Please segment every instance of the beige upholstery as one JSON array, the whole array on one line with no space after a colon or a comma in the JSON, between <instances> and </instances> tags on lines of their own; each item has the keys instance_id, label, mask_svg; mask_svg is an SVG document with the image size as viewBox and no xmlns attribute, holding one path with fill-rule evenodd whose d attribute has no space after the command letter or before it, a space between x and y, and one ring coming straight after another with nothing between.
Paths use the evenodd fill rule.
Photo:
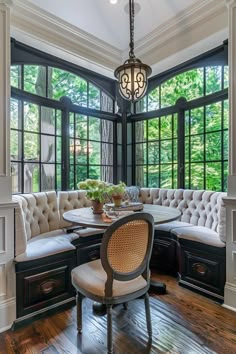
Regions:
<instances>
[{"instance_id":1,"label":"beige upholstery","mask_svg":"<svg viewBox=\"0 0 236 354\"><path fill-rule=\"evenodd\" d=\"M28 243L25 252L15 257L15 261L18 262L30 261L63 252L76 249L76 247L72 245L71 241L79 237L78 235L73 233L67 234L62 231L64 230L56 230L43 234L42 234L31 239Z\"/></svg>"},{"instance_id":2,"label":"beige upholstery","mask_svg":"<svg viewBox=\"0 0 236 354\"><path fill-rule=\"evenodd\" d=\"M173 221L171 222L158 225L155 226L155 230L163 231L167 232L171 232L173 229L178 228L187 227L191 227L194 225L185 222L179 221Z\"/></svg>"},{"instance_id":3,"label":"beige upholstery","mask_svg":"<svg viewBox=\"0 0 236 354\"><path fill-rule=\"evenodd\" d=\"M219 235L219 234L212 230L205 227L199 226L193 226L189 228L186 227L173 229L172 232L174 234L179 238L193 241L198 242L212 246L217 247L225 247L225 243L220 240Z\"/></svg>"},{"instance_id":4,"label":"beige upholstery","mask_svg":"<svg viewBox=\"0 0 236 354\"><path fill-rule=\"evenodd\" d=\"M181 211L181 221L196 226L203 226L215 232L216 237L219 237L222 242L226 242L226 238L225 227L226 223L225 212L225 206L222 197L226 196L226 193L218 192L193 190L175 189L145 188L141 188L139 200L144 203L161 205L176 208ZM168 227L167 224L157 226L158 230L166 231ZM192 228L187 231L191 234ZM205 229L199 229L200 231Z\"/></svg>"},{"instance_id":5,"label":"beige upholstery","mask_svg":"<svg viewBox=\"0 0 236 354\"><path fill-rule=\"evenodd\" d=\"M59 227L62 228L68 226L72 225L64 220L63 219L63 213L70 210L91 206L91 201L87 199L85 191L60 191L62 192L58 192L58 198L59 208L60 220Z\"/></svg>"},{"instance_id":6,"label":"beige upholstery","mask_svg":"<svg viewBox=\"0 0 236 354\"><path fill-rule=\"evenodd\" d=\"M105 284L107 279L107 275L102 266L100 259L78 266L80 267L73 268L72 273L72 284L80 284L80 286L87 291L94 294L98 296L104 297L105 295L104 288L105 290ZM113 295L114 297L126 295L132 292L137 291L147 286L147 282L141 275L137 278L126 282L115 280L113 282Z\"/></svg>"},{"instance_id":7,"label":"beige upholstery","mask_svg":"<svg viewBox=\"0 0 236 354\"><path fill-rule=\"evenodd\" d=\"M27 239L28 240L40 234L55 230L59 228L59 213L58 209L57 202L56 192L40 192L42 193L25 194L18 196L14 196L15 201L20 199L19 205L21 205L24 216L24 220Z\"/></svg>"},{"instance_id":8,"label":"beige upholstery","mask_svg":"<svg viewBox=\"0 0 236 354\"><path fill-rule=\"evenodd\" d=\"M69 234L63 231L63 227L69 225L62 218L63 212L78 207L90 205L91 202L86 199L84 192L72 192L60 192L59 200L61 207L60 214L58 207L58 199L55 192L42 192L38 193L17 195L13 196L13 200L17 202L18 206L15 210L15 261L20 262L28 261L75 249L71 242L77 238L90 236L96 234L100 234L105 231L93 228L85 228ZM78 200L75 199L77 195Z\"/></svg>"}]
</instances>

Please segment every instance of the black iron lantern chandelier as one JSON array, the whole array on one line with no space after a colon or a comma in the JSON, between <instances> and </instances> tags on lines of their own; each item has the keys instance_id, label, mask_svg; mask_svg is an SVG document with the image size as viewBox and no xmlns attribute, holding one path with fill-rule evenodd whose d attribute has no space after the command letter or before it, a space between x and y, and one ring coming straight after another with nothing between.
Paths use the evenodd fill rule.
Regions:
<instances>
[{"instance_id":1,"label":"black iron lantern chandelier","mask_svg":"<svg viewBox=\"0 0 236 354\"><path fill-rule=\"evenodd\" d=\"M130 30L130 41L129 45L130 49L129 54L129 59L126 60L123 65L119 66L114 73L115 77L118 79L119 85L119 91L122 97L127 100L134 102L140 100L145 94L147 89L148 83L147 77L151 75L152 69L147 65L142 63L141 60L137 59L134 54L134 0L129 0L129 8Z\"/></svg>"}]
</instances>

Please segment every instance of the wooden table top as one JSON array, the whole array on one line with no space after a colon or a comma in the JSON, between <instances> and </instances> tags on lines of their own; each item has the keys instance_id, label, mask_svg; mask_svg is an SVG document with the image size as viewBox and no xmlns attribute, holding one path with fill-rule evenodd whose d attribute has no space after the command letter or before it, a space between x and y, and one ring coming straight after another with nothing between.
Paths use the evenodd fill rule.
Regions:
<instances>
[{"instance_id":1,"label":"wooden table top","mask_svg":"<svg viewBox=\"0 0 236 354\"><path fill-rule=\"evenodd\" d=\"M87 227L102 228L102 229L106 228L113 222L118 219L112 220L107 218L105 214L93 214L93 211L91 207L86 207L88 208L83 208L75 209L65 212L63 215L64 220L83 226ZM181 214L180 211L174 208L151 204L144 204L143 212L149 213L153 216L155 224L160 224L173 221L179 218Z\"/></svg>"}]
</instances>

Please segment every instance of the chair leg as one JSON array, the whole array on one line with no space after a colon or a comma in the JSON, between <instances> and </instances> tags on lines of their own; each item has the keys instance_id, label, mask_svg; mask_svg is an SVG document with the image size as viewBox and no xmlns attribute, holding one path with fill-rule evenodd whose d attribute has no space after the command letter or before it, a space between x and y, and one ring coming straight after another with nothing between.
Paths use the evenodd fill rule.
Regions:
<instances>
[{"instance_id":1,"label":"chair leg","mask_svg":"<svg viewBox=\"0 0 236 354\"><path fill-rule=\"evenodd\" d=\"M145 295L144 301L145 301L146 323L147 321L147 329L149 337L150 339L152 336L152 329L151 318L150 309L149 296L147 292Z\"/></svg>"},{"instance_id":2,"label":"chair leg","mask_svg":"<svg viewBox=\"0 0 236 354\"><path fill-rule=\"evenodd\" d=\"M126 311L128 308L128 302L124 302L123 305L123 307Z\"/></svg>"},{"instance_id":3,"label":"chair leg","mask_svg":"<svg viewBox=\"0 0 236 354\"><path fill-rule=\"evenodd\" d=\"M113 354L112 334L112 305L107 305L107 353L109 354Z\"/></svg>"},{"instance_id":4,"label":"chair leg","mask_svg":"<svg viewBox=\"0 0 236 354\"><path fill-rule=\"evenodd\" d=\"M78 291L76 297L77 313L77 329L79 333L82 333L82 296Z\"/></svg>"}]
</instances>

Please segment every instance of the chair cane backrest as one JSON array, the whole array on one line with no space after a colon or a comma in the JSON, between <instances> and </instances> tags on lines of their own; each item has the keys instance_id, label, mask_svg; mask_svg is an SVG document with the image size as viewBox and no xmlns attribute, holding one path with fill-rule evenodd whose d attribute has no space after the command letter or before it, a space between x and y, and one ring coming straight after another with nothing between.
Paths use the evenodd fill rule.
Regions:
<instances>
[{"instance_id":1,"label":"chair cane backrest","mask_svg":"<svg viewBox=\"0 0 236 354\"><path fill-rule=\"evenodd\" d=\"M100 254L103 267L107 274L108 278L108 282L114 279L125 281L133 279L143 273L149 274L148 270L153 242L154 226L153 228L154 223L152 215L144 212L136 212L135 214L129 215L118 220L108 227L103 237Z\"/></svg>"}]
</instances>

